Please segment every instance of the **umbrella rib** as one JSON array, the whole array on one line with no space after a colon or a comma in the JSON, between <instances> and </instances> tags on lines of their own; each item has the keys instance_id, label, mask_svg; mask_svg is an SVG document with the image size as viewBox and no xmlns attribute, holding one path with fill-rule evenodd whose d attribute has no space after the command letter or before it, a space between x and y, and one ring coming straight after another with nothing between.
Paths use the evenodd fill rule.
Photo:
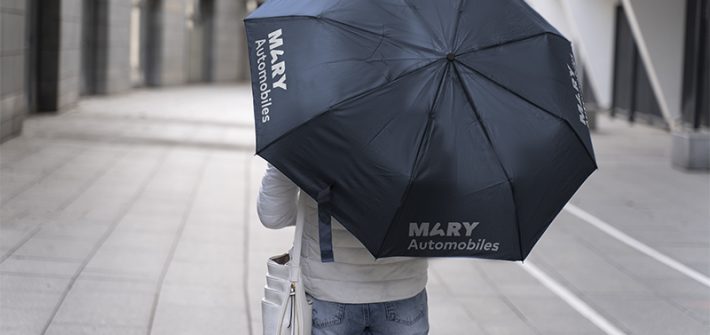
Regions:
<instances>
[{"instance_id":1,"label":"umbrella rib","mask_svg":"<svg viewBox=\"0 0 710 335\"><path fill-rule=\"evenodd\" d=\"M432 36L436 35L435 30L424 18L417 7L409 2L409 0L405 0L403 1L412 12L420 21L425 28L426 26L426 28L430 34Z\"/></svg>"},{"instance_id":2,"label":"umbrella rib","mask_svg":"<svg viewBox=\"0 0 710 335\"><path fill-rule=\"evenodd\" d=\"M457 12L457 15L454 26L454 32L452 40L450 44L452 48L456 48L456 40L457 42L459 28L460 20L463 10L462 10L465 0L460 0Z\"/></svg>"},{"instance_id":3,"label":"umbrella rib","mask_svg":"<svg viewBox=\"0 0 710 335\"><path fill-rule=\"evenodd\" d=\"M422 66L404 73L392 80L386 82L373 88L364 91L342 100L332 105L323 112L319 113L295 127L287 131L279 136L261 149L256 152L257 155L266 150L273 144L278 142L292 133L319 118L335 110L342 105L354 101L370 94L376 91L393 84L408 76L424 70L443 60L437 59Z\"/></svg>"},{"instance_id":4,"label":"umbrella rib","mask_svg":"<svg viewBox=\"0 0 710 335\"><path fill-rule=\"evenodd\" d=\"M383 33L378 33L359 27L343 22L331 18L323 17L317 17L319 18L312 17L312 18L323 21L334 26L343 26L379 37L386 41L403 46L407 46L428 51L434 53L436 52L436 50L419 45L408 43L388 37ZM340 27L338 28L344 28Z\"/></svg>"},{"instance_id":5,"label":"umbrella rib","mask_svg":"<svg viewBox=\"0 0 710 335\"><path fill-rule=\"evenodd\" d=\"M523 42L532 39L542 36L547 35L551 35L563 38L565 38L555 33L547 31L528 36L509 40L481 47L471 48L456 55L460 56L472 53L491 49L512 44Z\"/></svg>"},{"instance_id":6,"label":"umbrella rib","mask_svg":"<svg viewBox=\"0 0 710 335\"><path fill-rule=\"evenodd\" d=\"M299 15L289 15L287 16L269 17L246 19L243 21L267 21L271 20L275 21L279 20L300 19L310 19L326 23L344 30L351 33L348 29L343 29L345 27L365 33L376 36L396 45L411 47L412 48L424 50L428 52L436 54L438 52L434 49L425 47L426 46L409 43L391 38L382 33L373 32L364 28L323 16Z\"/></svg>"},{"instance_id":7,"label":"umbrella rib","mask_svg":"<svg viewBox=\"0 0 710 335\"><path fill-rule=\"evenodd\" d=\"M522 244L522 237L517 206L515 199L515 192L513 184L509 175L505 168L495 147L491 139L489 132L482 119L473 100L473 97L469 94L469 90L455 63L453 66L463 90L467 100L470 105L475 116L483 132L487 142L492 150L501 169L507 180L510 187L513 204L513 208L515 213L515 219L519 244L519 249L521 260L524 258Z\"/></svg>"},{"instance_id":8,"label":"umbrella rib","mask_svg":"<svg viewBox=\"0 0 710 335\"><path fill-rule=\"evenodd\" d=\"M529 99L518 93L508 88L502 84L490 77L470 66L462 62L458 62L463 66L479 75L495 85L510 93L532 105L546 113L560 120L566 124L570 128L584 148L587 153L589 157L594 163L596 168L598 168L595 160L593 155L584 143L584 142L580 136L568 120L540 106Z\"/></svg>"},{"instance_id":9,"label":"umbrella rib","mask_svg":"<svg viewBox=\"0 0 710 335\"><path fill-rule=\"evenodd\" d=\"M410 174L409 180L400 200L400 203L396 210L385 234L385 237L380 245L376 254L380 256L384 242L389 234L391 229L398 220L409 192L413 184L414 178L421 159L421 151L425 142L430 136L432 119L431 115L427 120L422 138L419 142L413 165ZM441 78L429 113L433 113L440 96L445 79L449 71L450 63L447 63L446 68Z\"/></svg>"}]
</instances>

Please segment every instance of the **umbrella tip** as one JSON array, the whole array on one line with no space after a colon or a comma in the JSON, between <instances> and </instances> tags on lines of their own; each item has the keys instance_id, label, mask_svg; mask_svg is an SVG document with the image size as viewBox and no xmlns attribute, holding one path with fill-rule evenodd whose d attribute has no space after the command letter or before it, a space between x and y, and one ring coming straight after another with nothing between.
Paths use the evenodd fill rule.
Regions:
<instances>
[{"instance_id":1,"label":"umbrella tip","mask_svg":"<svg viewBox=\"0 0 710 335\"><path fill-rule=\"evenodd\" d=\"M448 53L446 57L449 62L450 60L450 62L455 60L456 56L454 53Z\"/></svg>"}]
</instances>

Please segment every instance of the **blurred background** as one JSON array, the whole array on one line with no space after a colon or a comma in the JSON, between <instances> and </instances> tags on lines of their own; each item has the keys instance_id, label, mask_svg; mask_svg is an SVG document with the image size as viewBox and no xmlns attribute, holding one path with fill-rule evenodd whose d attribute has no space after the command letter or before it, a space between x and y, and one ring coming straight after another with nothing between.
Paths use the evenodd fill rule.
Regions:
<instances>
[{"instance_id":1,"label":"blurred background","mask_svg":"<svg viewBox=\"0 0 710 335\"><path fill-rule=\"evenodd\" d=\"M260 304L267 257L288 249L293 231L268 231L260 225L253 208L265 162L254 155L253 115L243 18L261 3L256 0L0 0L0 334L260 334ZM436 260L431 262L429 293L432 334L710 334L710 0L531 0L527 1L573 42L600 167L566 207L524 264L471 260Z\"/></svg>"},{"instance_id":2,"label":"blurred background","mask_svg":"<svg viewBox=\"0 0 710 335\"><path fill-rule=\"evenodd\" d=\"M249 79L241 18L259 5L259 0L69 0L60 1L5 0L2 4L2 118L4 126L0 135L3 140L20 133L24 119L33 113L71 109L84 96L117 94L139 87L162 87L190 83L236 82ZM530 0L527 1L574 43L584 81L584 95L588 108L608 112L612 115L670 130L685 131L709 126L708 41L707 0L662 1L620 0Z\"/></svg>"}]
</instances>

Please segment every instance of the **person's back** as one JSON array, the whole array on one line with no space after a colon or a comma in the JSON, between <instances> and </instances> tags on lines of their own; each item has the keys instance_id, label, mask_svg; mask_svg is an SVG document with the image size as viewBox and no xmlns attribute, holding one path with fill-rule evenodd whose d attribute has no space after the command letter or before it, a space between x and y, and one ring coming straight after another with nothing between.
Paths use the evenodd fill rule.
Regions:
<instances>
[{"instance_id":1,"label":"person's back","mask_svg":"<svg viewBox=\"0 0 710 335\"><path fill-rule=\"evenodd\" d=\"M428 328L426 299L427 263L426 258L407 258L403 257L375 259L359 241L335 219L331 220L334 262L321 263L318 239L318 214L317 203L270 164L263 179L257 203L258 213L263 225L269 228L281 228L295 224L297 210L303 211L305 220L301 265L306 292L313 298L313 334L371 333L376 334L427 334Z\"/></svg>"}]
</instances>

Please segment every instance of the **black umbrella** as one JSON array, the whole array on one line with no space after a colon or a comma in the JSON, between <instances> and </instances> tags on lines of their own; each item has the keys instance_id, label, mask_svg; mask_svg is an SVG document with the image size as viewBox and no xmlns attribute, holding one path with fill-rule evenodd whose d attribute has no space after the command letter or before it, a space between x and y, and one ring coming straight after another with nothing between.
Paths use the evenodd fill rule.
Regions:
<instances>
[{"instance_id":1,"label":"black umbrella","mask_svg":"<svg viewBox=\"0 0 710 335\"><path fill-rule=\"evenodd\" d=\"M511 260L523 260L567 201L596 167L570 43L521 0L270 0L245 19L249 50L255 110L257 153L278 168L319 203L322 259L333 260L329 243L331 215L359 239L375 257L402 256L465 256Z\"/></svg>"}]
</instances>

